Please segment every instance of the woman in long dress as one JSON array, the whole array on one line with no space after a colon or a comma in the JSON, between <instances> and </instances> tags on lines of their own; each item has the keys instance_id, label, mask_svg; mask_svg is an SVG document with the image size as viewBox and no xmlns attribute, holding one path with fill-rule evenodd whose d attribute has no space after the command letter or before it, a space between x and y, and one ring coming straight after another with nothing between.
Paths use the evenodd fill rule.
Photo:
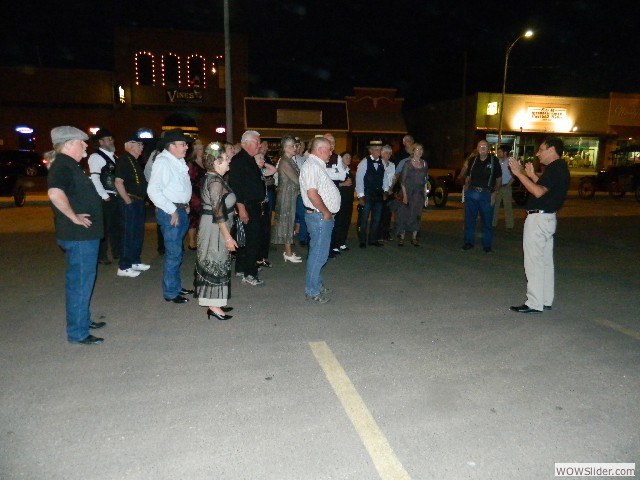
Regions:
<instances>
[{"instance_id":1,"label":"woman in long dress","mask_svg":"<svg viewBox=\"0 0 640 480\"><path fill-rule=\"evenodd\" d=\"M229 160L221 144L215 142L208 145L205 151L204 164L206 171L201 190L202 211L197 238L197 257L194 276L195 295L198 299L199 305L208 307L207 318L213 317L223 321L233 317L225 313L233 309L226 305L230 297L231 263L231 252L236 251L237 245L230 232L234 221L236 199L235 195L223 178L224 174L229 170Z\"/></svg>"},{"instance_id":2,"label":"woman in long dress","mask_svg":"<svg viewBox=\"0 0 640 480\"><path fill-rule=\"evenodd\" d=\"M427 182L428 168L426 161L421 158L423 153L423 147L420 143L415 143L412 148L412 152L410 160L405 164L400 177L400 183L404 199L402 204L397 212L397 225L398 245L403 247L406 230L412 232L412 245L419 247L419 243L417 239L417 235L420 225L420 219L425 200L425 190Z\"/></svg>"},{"instance_id":3,"label":"woman in long dress","mask_svg":"<svg viewBox=\"0 0 640 480\"><path fill-rule=\"evenodd\" d=\"M283 244L284 248L283 257L285 262L299 263L302 262L302 258L296 255L292 250L292 245L294 241L294 229L297 197L300 192L299 181L299 170L293 159L296 151L295 138L287 135L281 138L281 156L277 166L278 178L278 187L275 211L275 226L272 231L271 240L272 244Z\"/></svg>"}]
</instances>

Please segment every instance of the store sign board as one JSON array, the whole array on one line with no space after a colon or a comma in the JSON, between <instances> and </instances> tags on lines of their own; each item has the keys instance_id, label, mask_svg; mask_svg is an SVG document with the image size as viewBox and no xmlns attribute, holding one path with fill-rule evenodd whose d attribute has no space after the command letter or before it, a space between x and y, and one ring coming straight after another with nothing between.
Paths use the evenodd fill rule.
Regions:
<instances>
[{"instance_id":1,"label":"store sign board","mask_svg":"<svg viewBox=\"0 0 640 480\"><path fill-rule=\"evenodd\" d=\"M630 96L618 97L612 96L610 103L609 120L609 125L622 126L640 126L640 98L631 98Z\"/></svg>"},{"instance_id":2,"label":"store sign board","mask_svg":"<svg viewBox=\"0 0 640 480\"><path fill-rule=\"evenodd\" d=\"M168 90L167 88L166 93L166 98L169 103L203 103L204 99L201 91L193 89L174 89Z\"/></svg>"},{"instance_id":3,"label":"store sign board","mask_svg":"<svg viewBox=\"0 0 640 480\"><path fill-rule=\"evenodd\" d=\"M530 122L553 122L564 121L567 117L567 109L559 107L546 107L530 106L527 107L528 117Z\"/></svg>"},{"instance_id":4,"label":"store sign board","mask_svg":"<svg viewBox=\"0 0 640 480\"><path fill-rule=\"evenodd\" d=\"M276 120L277 124L290 124L313 125L322 125L322 110L314 110L290 109L278 108L276 114Z\"/></svg>"}]
</instances>

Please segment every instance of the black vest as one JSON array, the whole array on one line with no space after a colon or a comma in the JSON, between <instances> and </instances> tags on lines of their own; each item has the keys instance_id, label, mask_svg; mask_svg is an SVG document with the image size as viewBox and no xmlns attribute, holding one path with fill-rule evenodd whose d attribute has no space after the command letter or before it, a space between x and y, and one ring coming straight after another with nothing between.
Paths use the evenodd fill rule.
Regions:
<instances>
[{"instance_id":1,"label":"black vest","mask_svg":"<svg viewBox=\"0 0 640 480\"><path fill-rule=\"evenodd\" d=\"M100 174L100 180L104 188L108 191L116 191L115 182L116 174L115 176L116 165L107 154L99 149L95 152L105 159L106 163L102 168Z\"/></svg>"},{"instance_id":2,"label":"black vest","mask_svg":"<svg viewBox=\"0 0 640 480\"><path fill-rule=\"evenodd\" d=\"M384 167L381 160L379 161L377 170L370 155L367 158L367 170L364 177L364 192L366 197L371 197L372 200L377 200L382 201L383 197L383 191Z\"/></svg>"}]
</instances>

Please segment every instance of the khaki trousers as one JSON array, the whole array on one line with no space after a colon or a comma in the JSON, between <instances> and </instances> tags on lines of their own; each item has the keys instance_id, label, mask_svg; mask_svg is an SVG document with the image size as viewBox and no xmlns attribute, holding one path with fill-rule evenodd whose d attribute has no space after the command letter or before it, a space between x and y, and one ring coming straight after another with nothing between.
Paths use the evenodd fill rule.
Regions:
<instances>
[{"instance_id":1,"label":"khaki trousers","mask_svg":"<svg viewBox=\"0 0 640 480\"><path fill-rule=\"evenodd\" d=\"M542 311L544 306L551 306L554 299L554 271L553 250L554 236L557 224L556 214L537 213L528 215L525 221L523 236L524 266L527 279L527 298L526 305L531 308Z\"/></svg>"},{"instance_id":2,"label":"khaki trousers","mask_svg":"<svg viewBox=\"0 0 640 480\"><path fill-rule=\"evenodd\" d=\"M498 223L500 204L504 202L505 226L508 230L514 228L514 223L512 199L512 185L506 185L497 190L496 195L492 226L496 227Z\"/></svg>"}]
</instances>

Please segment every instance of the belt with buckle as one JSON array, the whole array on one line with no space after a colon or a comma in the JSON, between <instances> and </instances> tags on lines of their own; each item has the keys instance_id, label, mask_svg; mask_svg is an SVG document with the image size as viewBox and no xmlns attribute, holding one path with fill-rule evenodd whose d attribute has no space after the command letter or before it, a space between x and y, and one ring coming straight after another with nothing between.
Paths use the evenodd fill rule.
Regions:
<instances>
[{"instance_id":1,"label":"belt with buckle","mask_svg":"<svg viewBox=\"0 0 640 480\"><path fill-rule=\"evenodd\" d=\"M490 189L486 187L484 187L470 186L469 188L474 191L479 192L490 191Z\"/></svg>"},{"instance_id":2,"label":"belt with buckle","mask_svg":"<svg viewBox=\"0 0 640 480\"><path fill-rule=\"evenodd\" d=\"M173 203L176 207L180 209L185 209L185 211L188 207L189 206L188 203L177 203L173 202Z\"/></svg>"},{"instance_id":3,"label":"belt with buckle","mask_svg":"<svg viewBox=\"0 0 640 480\"><path fill-rule=\"evenodd\" d=\"M134 194L128 193L128 196L136 200L144 200L144 198L140 196Z\"/></svg>"},{"instance_id":4,"label":"belt with buckle","mask_svg":"<svg viewBox=\"0 0 640 480\"><path fill-rule=\"evenodd\" d=\"M313 209L305 208L306 212L309 213L321 213L317 210Z\"/></svg>"},{"instance_id":5,"label":"belt with buckle","mask_svg":"<svg viewBox=\"0 0 640 480\"><path fill-rule=\"evenodd\" d=\"M557 212L553 211L547 211L538 209L534 209L532 210L527 210L527 213L530 214L554 214Z\"/></svg>"}]
</instances>

